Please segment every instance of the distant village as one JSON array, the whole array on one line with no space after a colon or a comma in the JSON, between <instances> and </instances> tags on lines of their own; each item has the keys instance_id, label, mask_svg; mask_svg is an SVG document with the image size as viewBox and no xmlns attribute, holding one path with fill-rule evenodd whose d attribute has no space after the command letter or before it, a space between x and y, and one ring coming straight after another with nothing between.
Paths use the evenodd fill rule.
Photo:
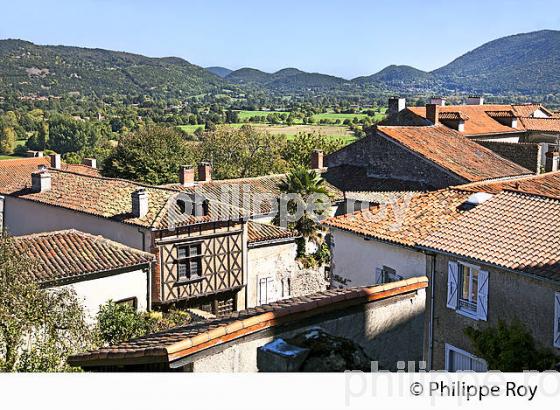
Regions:
<instances>
[{"instance_id":1,"label":"distant village","mask_svg":"<svg viewBox=\"0 0 560 410\"><path fill-rule=\"evenodd\" d=\"M317 223L321 228L311 235L278 217L290 173L222 180L213 178L212 162L185 164L178 171L178 183L157 186L101 176L95 158L87 158L80 164L65 163L59 155L30 150L26 158L0 160L0 229L12 238L18 253L32 261L27 271L43 289L72 289L92 323L105 303L125 305L138 312L187 312L190 322L73 354L66 359L69 366L86 371L285 372L373 370L372 364L393 372L414 361L419 369L486 372L496 366L481 349L476 337L516 325L528 334L537 351L545 352L551 370L560 360L560 114L540 104L485 104L483 97L470 96L461 105L448 105L445 98L434 98L423 107L409 107L405 98L390 97L386 119L373 126L366 136L328 155L317 149L310 155L307 172L321 182L327 200ZM319 263L307 263L298 258L302 246L310 253L331 255Z\"/></svg>"}]
</instances>

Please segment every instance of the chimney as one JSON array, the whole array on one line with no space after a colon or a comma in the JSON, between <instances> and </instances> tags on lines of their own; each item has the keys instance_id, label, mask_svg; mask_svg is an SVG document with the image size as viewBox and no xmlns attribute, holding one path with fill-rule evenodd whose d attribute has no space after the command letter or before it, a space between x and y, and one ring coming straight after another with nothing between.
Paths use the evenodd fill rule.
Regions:
<instances>
[{"instance_id":1,"label":"chimney","mask_svg":"<svg viewBox=\"0 0 560 410\"><path fill-rule=\"evenodd\" d=\"M466 104L469 105L483 105L484 103L484 98L481 96L469 96L467 99Z\"/></svg>"},{"instance_id":2,"label":"chimney","mask_svg":"<svg viewBox=\"0 0 560 410\"><path fill-rule=\"evenodd\" d=\"M32 191L36 193L46 192L51 190L51 175L48 170L45 166L40 166L38 170L32 173L31 177L32 181Z\"/></svg>"},{"instance_id":3,"label":"chimney","mask_svg":"<svg viewBox=\"0 0 560 410\"><path fill-rule=\"evenodd\" d=\"M132 213L135 218L141 218L145 216L148 212L149 207L149 203L148 196L144 188L141 188L131 193L132 205Z\"/></svg>"},{"instance_id":4,"label":"chimney","mask_svg":"<svg viewBox=\"0 0 560 410\"><path fill-rule=\"evenodd\" d=\"M510 123L511 128L517 129L517 117L513 116L512 118L511 116L511 125Z\"/></svg>"},{"instance_id":5,"label":"chimney","mask_svg":"<svg viewBox=\"0 0 560 410\"><path fill-rule=\"evenodd\" d=\"M198 178L199 182L210 182L212 179L212 168L209 162L201 162L198 167Z\"/></svg>"},{"instance_id":6,"label":"chimney","mask_svg":"<svg viewBox=\"0 0 560 410\"><path fill-rule=\"evenodd\" d=\"M97 168L96 158L85 158L82 160L82 164L89 167L93 168Z\"/></svg>"},{"instance_id":7,"label":"chimney","mask_svg":"<svg viewBox=\"0 0 560 410\"><path fill-rule=\"evenodd\" d=\"M558 151L549 151L544 155L546 156L545 165L545 172L552 172L557 171L560 169L559 164L560 166L560 152Z\"/></svg>"},{"instance_id":8,"label":"chimney","mask_svg":"<svg viewBox=\"0 0 560 410\"><path fill-rule=\"evenodd\" d=\"M312 153L311 158L311 168L314 170L320 170L324 168L324 154L322 150L315 149Z\"/></svg>"},{"instance_id":9,"label":"chimney","mask_svg":"<svg viewBox=\"0 0 560 410\"><path fill-rule=\"evenodd\" d=\"M50 164L51 168L56 169L60 169L61 167L61 155L59 154L54 153L49 155L50 159Z\"/></svg>"},{"instance_id":10,"label":"chimney","mask_svg":"<svg viewBox=\"0 0 560 410\"><path fill-rule=\"evenodd\" d=\"M394 97L390 97L388 101L388 114L391 115L395 114L405 109L406 107L406 99L404 98Z\"/></svg>"},{"instance_id":11,"label":"chimney","mask_svg":"<svg viewBox=\"0 0 560 410\"><path fill-rule=\"evenodd\" d=\"M194 185L195 179L195 175L194 168L190 165L184 165L180 167L179 174L179 181L181 185L186 186Z\"/></svg>"},{"instance_id":12,"label":"chimney","mask_svg":"<svg viewBox=\"0 0 560 410\"><path fill-rule=\"evenodd\" d=\"M432 97L430 101L431 104L434 104L440 106L445 106L446 104L446 98L444 97Z\"/></svg>"},{"instance_id":13,"label":"chimney","mask_svg":"<svg viewBox=\"0 0 560 410\"><path fill-rule=\"evenodd\" d=\"M434 125L440 124L439 123L439 105L433 104L426 104L426 118Z\"/></svg>"}]
</instances>

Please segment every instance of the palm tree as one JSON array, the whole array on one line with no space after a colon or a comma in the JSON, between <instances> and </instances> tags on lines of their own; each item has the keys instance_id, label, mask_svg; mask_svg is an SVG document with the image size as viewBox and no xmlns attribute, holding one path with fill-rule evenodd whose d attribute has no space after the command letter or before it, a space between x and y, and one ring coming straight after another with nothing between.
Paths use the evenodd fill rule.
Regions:
<instances>
[{"instance_id":1,"label":"palm tree","mask_svg":"<svg viewBox=\"0 0 560 410\"><path fill-rule=\"evenodd\" d=\"M286 194L290 194L287 204L287 209L290 214L294 215L298 209L304 209L302 215L295 221L288 224L289 228L294 230L301 234L304 240L303 246L300 246L299 252L301 256L305 255L305 245L307 241L311 241L320 246L322 239L320 234L323 229L319 223L319 219L330 206L330 196L329 192L325 186L323 178L314 170L309 170L302 167L298 167L288 174L279 187L282 193ZM276 220L277 223L283 216L279 215Z\"/></svg>"}]
</instances>

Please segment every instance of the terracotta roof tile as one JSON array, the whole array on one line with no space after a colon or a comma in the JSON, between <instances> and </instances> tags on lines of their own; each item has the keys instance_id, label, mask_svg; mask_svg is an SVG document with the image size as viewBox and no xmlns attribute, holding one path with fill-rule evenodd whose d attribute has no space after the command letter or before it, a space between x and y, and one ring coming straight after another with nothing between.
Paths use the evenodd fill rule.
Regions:
<instances>
[{"instance_id":1,"label":"terracotta roof tile","mask_svg":"<svg viewBox=\"0 0 560 410\"><path fill-rule=\"evenodd\" d=\"M530 171L512 162L501 157L492 151L465 137L459 132L443 126L379 126L377 130L411 150L442 167L470 181L477 181L492 178L515 175L530 174Z\"/></svg>"},{"instance_id":2,"label":"terracotta roof tile","mask_svg":"<svg viewBox=\"0 0 560 410\"><path fill-rule=\"evenodd\" d=\"M148 264L154 260L154 255L134 249L101 237L73 230L60 231L43 233L14 237L15 251L20 255L28 258L30 265L29 274L40 283L69 279L93 273L110 271L135 266Z\"/></svg>"},{"instance_id":3,"label":"terracotta roof tile","mask_svg":"<svg viewBox=\"0 0 560 410\"><path fill-rule=\"evenodd\" d=\"M511 192L501 192L430 235L419 243L423 247L455 254L510 269L520 271L555 280L560 280L560 201L556 199Z\"/></svg>"},{"instance_id":4,"label":"terracotta roof tile","mask_svg":"<svg viewBox=\"0 0 560 410\"><path fill-rule=\"evenodd\" d=\"M536 131L549 132L560 133L560 118L556 117L548 118L521 117L520 119L524 126L526 130L531 131Z\"/></svg>"},{"instance_id":5,"label":"terracotta roof tile","mask_svg":"<svg viewBox=\"0 0 560 410\"><path fill-rule=\"evenodd\" d=\"M326 219L323 224L332 228L336 228L368 237L409 246L413 246L419 241L425 238L444 223L459 217L464 211L461 207L472 193L453 189L445 189L437 191L422 193L412 192L404 193L397 199L387 204L374 206L368 209Z\"/></svg>"},{"instance_id":6,"label":"terracotta roof tile","mask_svg":"<svg viewBox=\"0 0 560 410\"><path fill-rule=\"evenodd\" d=\"M418 277L368 288L350 288L329 290L301 297L287 299L233 313L222 318L199 322L142 337L112 346L70 357L68 361L71 365L86 367L102 364L121 363L140 357L146 360L169 362L183 358L197 352L265 329L299 320L304 317L338 310L415 291L427 287L428 281L427 277Z\"/></svg>"},{"instance_id":7,"label":"terracotta roof tile","mask_svg":"<svg viewBox=\"0 0 560 410\"><path fill-rule=\"evenodd\" d=\"M550 172L537 175L524 176L492 181L485 181L466 184L458 186L456 188L475 192L481 192L496 193L507 190L551 197L560 199L560 171L555 172Z\"/></svg>"},{"instance_id":8,"label":"terracotta roof tile","mask_svg":"<svg viewBox=\"0 0 560 410\"><path fill-rule=\"evenodd\" d=\"M249 221L248 224L248 244L255 244L277 240L294 239L299 236L296 232L273 225Z\"/></svg>"}]
</instances>

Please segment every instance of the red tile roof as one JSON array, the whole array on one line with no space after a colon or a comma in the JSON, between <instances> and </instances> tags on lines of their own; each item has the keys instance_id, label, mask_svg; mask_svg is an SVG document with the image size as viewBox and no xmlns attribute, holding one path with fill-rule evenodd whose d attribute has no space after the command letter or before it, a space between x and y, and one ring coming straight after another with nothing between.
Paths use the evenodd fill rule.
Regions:
<instances>
[{"instance_id":1,"label":"red tile roof","mask_svg":"<svg viewBox=\"0 0 560 410\"><path fill-rule=\"evenodd\" d=\"M0 193L5 194L22 189L31 183L31 173L37 170L39 166L49 166L50 162L49 158L42 157L40 158L25 158L4 160L0 161Z\"/></svg>"},{"instance_id":2,"label":"red tile roof","mask_svg":"<svg viewBox=\"0 0 560 410\"><path fill-rule=\"evenodd\" d=\"M335 228L372 238L408 246L413 246L419 241L425 238L444 223L457 218L464 212L462 206L472 193L453 189L445 189L437 191L422 193L416 193L412 192L404 193L398 199L383 205L377 205L365 210L326 219L322 223L328 227Z\"/></svg>"},{"instance_id":3,"label":"red tile roof","mask_svg":"<svg viewBox=\"0 0 560 410\"><path fill-rule=\"evenodd\" d=\"M533 118L525 117L520 119L525 129L529 131L536 131L547 132L560 133L560 117L544 118Z\"/></svg>"},{"instance_id":4,"label":"red tile roof","mask_svg":"<svg viewBox=\"0 0 560 410\"><path fill-rule=\"evenodd\" d=\"M6 193L12 196L45 204L64 208L121 222L150 228L163 229L170 226L170 211L177 215L181 214L176 200L180 194L174 190L144 185L125 180L90 176L57 170L49 169L52 179L51 190L39 193L34 192L30 189L31 181L31 172L26 187L17 191L10 190ZM204 216L183 215L175 221L177 226L216 221L238 220L247 216L246 212L238 208L213 200L209 200L209 213ZM132 216L132 207L131 194L140 189L144 189L148 195L149 211L144 217L139 218ZM0 173L0 184L5 174Z\"/></svg>"},{"instance_id":5,"label":"red tile roof","mask_svg":"<svg viewBox=\"0 0 560 410\"><path fill-rule=\"evenodd\" d=\"M550 172L537 175L524 176L493 181L485 181L466 184L458 186L456 188L474 192L481 192L496 193L507 190L522 192L530 194L547 196L560 199L560 171L556 172Z\"/></svg>"},{"instance_id":6,"label":"red tile roof","mask_svg":"<svg viewBox=\"0 0 560 410\"><path fill-rule=\"evenodd\" d=\"M261 243L281 240L294 239L299 236L296 232L273 225L249 221L248 224L248 243L251 245L255 245Z\"/></svg>"},{"instance_id":7,"label":"red tile roof","mask_svg":"<svg viewBox=\"0 0 560 410\"><path fill-rule=\"evenodd\" d=\"M381 126L377 128L378 132L394 140L423 157L445 169L469 181L477 181L492 178L515 175L530 174L530 171L498 155L492 151L463 136L460 132L453 130L442 125L437 126Z\"/></svg>"},{"instance_id":8,"label":"red tile roof","mask_svg":"<svg viewBox=\"0 0 560 410\"><path fill-rule=\"evenodd\" d=\"M423 247L446 252L506 268L560 281L560 200L511 192L501 192L430 235L419 243Z\"/></svg>"},{"instance_id":9,"label":"red tile roof","mask_svg":"<svg viewBox=\"0 0 560 410\"><path fill-rule=\"evenodd\" d=\"M200 322L131 340L117 345L73 356L68 359L68 363L73 366L90 367L110 365L131 364L138 360L144 363L171 363L201 351L268 329L296 322L314 316L346 309L350 307L382 300L386 300L394 296L410 293L427 287L429 281L425 276L405 280L372 287L337 289L320 292L303 297L291 298L233 313L223 318Z\"/></svg>"},{"instance_id":10,"label":"red tile roof","mask_svg":"<svg viewBox=\"0 0 560 410\"><path fill-rule=\"evenodd\" d=\"M100 236L96 236L73 230L60 231L43 233L14 237L15 251L20 255L27 258L30 262L29 273L34 279L43 284L67 280L74 280L95 273L108 272L148 264L154 260L154 256L109 240Z\"/></svg>"}]
</instances>

